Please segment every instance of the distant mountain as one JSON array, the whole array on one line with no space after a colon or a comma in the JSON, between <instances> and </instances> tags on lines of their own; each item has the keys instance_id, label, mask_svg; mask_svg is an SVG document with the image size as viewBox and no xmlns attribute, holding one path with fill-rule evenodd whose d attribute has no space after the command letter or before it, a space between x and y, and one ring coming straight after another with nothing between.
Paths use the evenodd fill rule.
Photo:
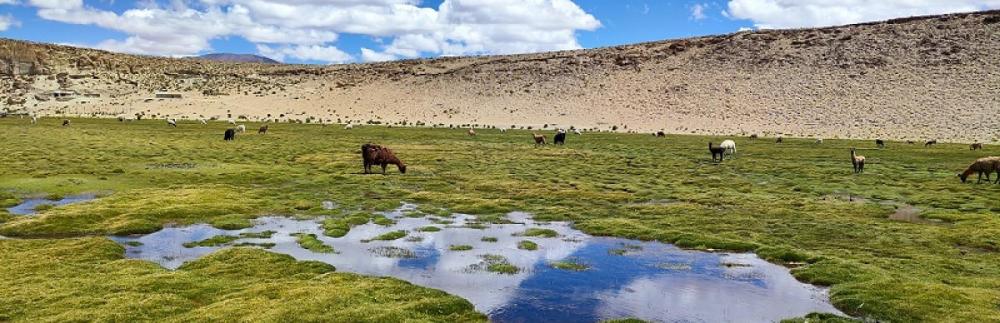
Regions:
<instances>
[{"instance_id":1,"label":"distant mountain","mask_svg":"<svg viewBox=\"0 0 1000 323\"><path fill-rule=\"evenodd\" d=\"M217 53L207 54L195 57L201 59L216 61L228 62L249 63L276 64L281 64L281 62L266 57L250 54Z\"/></svg>"}]
</instances>

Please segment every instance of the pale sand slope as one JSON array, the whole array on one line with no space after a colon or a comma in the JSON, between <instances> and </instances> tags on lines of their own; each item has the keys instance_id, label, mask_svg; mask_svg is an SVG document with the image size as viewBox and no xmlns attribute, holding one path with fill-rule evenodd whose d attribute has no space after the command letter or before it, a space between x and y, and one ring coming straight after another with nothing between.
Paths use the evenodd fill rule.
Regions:
<instances>
[{"instance_id":1,"label":"pale sand slope","mask_svg":"<svg viewBox=\"0 0 1000 323\"><path fill-rule=\"evenodd\" d=\"M509 56L471 57L323 67L314 66L235 64L134 56L71 48L0 41L0 62L5 52L29 53L9 56L0 68L5 75L2 86L10 98L24 98L26 102L18 107L49 114L133 114L139 112L158 117L233 117L295 119L316 118L340 122L376 120L391 123L402 121L451 125L476 124L502 127L555 125L606 130L616 125L623 130L710 134L749 134L853 138L930 139L993 142L1000 137L1000 11L972 14L940 16L822 29L754 32L599 49ZM102 98L37 102L32 95L59 88L102 93ZM183 92L184 98L146 101L157 88ZM33 72L10 76L12 61ZM229 95L201 95L206 90Z\"/></svg>"}]
</instances>

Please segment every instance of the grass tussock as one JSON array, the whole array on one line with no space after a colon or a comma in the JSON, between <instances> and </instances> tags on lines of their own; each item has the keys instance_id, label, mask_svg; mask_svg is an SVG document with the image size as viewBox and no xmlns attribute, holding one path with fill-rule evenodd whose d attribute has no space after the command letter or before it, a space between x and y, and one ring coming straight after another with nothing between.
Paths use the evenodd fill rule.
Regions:
<instances>
[{"instance_id":1,"label":"grass tussock","mask_svg":"<svg viewBox=\"0 0 1000 323\"><path fill-rule=\"evenodd\" d=\"M104 238L52 240L0 240L0 273L5 283L0 285L0 311L5 321L75 321L83 318L96 321L277 321L288 319L316 321L333 319L347 321L372 321L485 322L485 317L477 312L469 302L440 291L420 287L400 280L335 273L332 266L320 262L304 261L254 248L230 248L221 250L170 271L148 262L124 259L122 246ZM44 278L44 286L36 282Z\"/></svg>"}]
</instances>

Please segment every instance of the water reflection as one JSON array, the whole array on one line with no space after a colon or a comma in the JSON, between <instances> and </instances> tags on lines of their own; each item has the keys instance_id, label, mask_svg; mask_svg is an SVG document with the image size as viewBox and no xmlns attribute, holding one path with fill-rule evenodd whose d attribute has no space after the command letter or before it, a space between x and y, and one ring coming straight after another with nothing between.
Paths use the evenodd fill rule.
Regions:
<instances>
[{"instance_id":1,"label":"water reflection","mask_svg":"<svg viewBox=\"0 0 1000 323\"><path fill-rule=\"evenodd\" d=\"M319 222L276 217L262 218L251 229L226 231L203 225L169 228L145 236L112 238L126 245L126 256L154 261L168 268L176 268L185 262L214 251L220 247L184 247L183 243L202 240L215 236L272 230L277 232L268 239L251 238L239 239L232 243L274 243L270 251L288 254L300 260L318 260L335 265L339 271L394 277L420 285L443 290L469 300L480 310L498 322L591 322L614 318L635 317L652 321L768 322L815 312L838 312L827 302L826 290L797 282L785 268L764 261L751 254L722 254L682 250L666 244L623 239L591 237L561 222L536 223L523 213L511 213L508 218L519 224L493 224L481 229L465 226L476 221L472 216L455 214L448 225L438 224L430 217L407 217L404 213L413 209L413 204L385 214L396 224L383 226L372 223L355 227L344 238L323 237ZM469 268L482 261L482 255L500 255L521 270L515 274L498 274ZM338 253L315 253L300 247L291 234L298 232L313 233ZM551 263L568 259L590 266L586 271L570 271L552 268ZM390 241L361 242L395 230L408 230L407 238ZM547 228L559 233L557 237L527 237L518 235L528 228ZM521 250L516 245L521 240L533 241L540 247L536 250ZM436 225L441 231L424 233L416 229ZM449 248L455 245L473 246L470 251L454 251ZM407 257L388 251L405 251Z\"/></svg>"},{"instance_id":2,"label":"water reflection","mask_svg":"<svg viewBox=\"0 0 1000 323\"><path fill-rule=\"evenodd\" d=\"M50 200L46 198L32 198L23 200L21 203L6 210L11 214L16 215L32 215L36 213L36 208L42 205L46 205L59 206L92 200L96 198L96 196L92 194L84 194L78 195L68 196L58 200Z\"/></svg>"}]
</instances>

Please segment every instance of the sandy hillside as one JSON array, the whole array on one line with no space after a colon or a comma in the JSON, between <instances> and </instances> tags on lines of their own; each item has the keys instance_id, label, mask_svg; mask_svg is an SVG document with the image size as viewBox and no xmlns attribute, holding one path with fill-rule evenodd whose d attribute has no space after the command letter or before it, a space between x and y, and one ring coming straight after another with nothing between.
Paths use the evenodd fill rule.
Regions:
<instances>
[{"instance_id":1,"label":"sandy hillside","mask_svg":"<svg viewBox=\"0 0 1000 323\"><path fill-rule=\"evenodd\" d=\"M851 138L931 139L992 142L1000 138L1000 11L913 18L833 28L751 32L596 49L509 56L467 57L329 66L241 64L127 55L92 50L0 39L0 98L8 111L109 116L142 114L152 117L272 119L335 122L368 122L424 124L552 127L556 125L591 129L650 132L662 129L674 133L730 134L752 133ZM182 98L154 98L157 91L180 93Z\"/></svg>"}]
</instances>

